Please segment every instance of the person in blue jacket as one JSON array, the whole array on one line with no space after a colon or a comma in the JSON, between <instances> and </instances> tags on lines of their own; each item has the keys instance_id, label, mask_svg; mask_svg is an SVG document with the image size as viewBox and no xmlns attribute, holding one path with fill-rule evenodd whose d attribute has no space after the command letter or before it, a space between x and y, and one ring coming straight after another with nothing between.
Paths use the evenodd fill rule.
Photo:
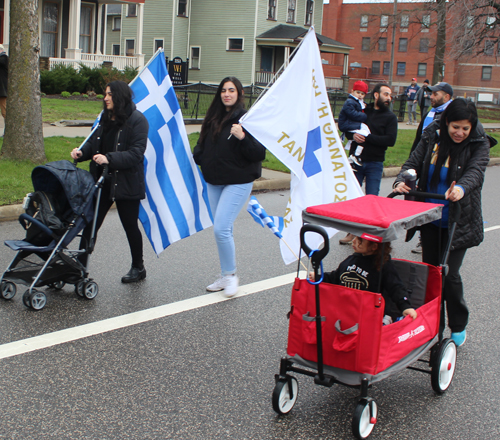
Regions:
<instances>
[{"instance_id":1,"label":"person in blue jacket","mask_svg":"<svg viewBox=\"0 0 500 440\"><path fill-rule=\"evenodd\" d=\"M366 105L363 100L368 91L368 85L362 81L356 81L353 86L352 92L348 97L343 106L339 115L338 122L338 127L341 132L349 132L358 133L364 136L370 135L370 130L366 124L367 116L364 112ZM353 142L349 141L346 145L346 150L349 150L349 161L361 167L361 160L360 156L363 150L363 146L357 145L351 153L350 148Z\"/></svg>"},{"instance_id":2,"label":"person in blue jacket","mask_svg":"<svg viewBox=\"0 0 500 440\"><path fill-rule=\"evenodd\" d=\"M406 98L407 96L408 110L409 119L406 125L417 125L417 117L416 112L417 108L417 104L415 101L416 95L420 88L417 84L416 78L412 78L411 84L406 88L405 92ZM413 116L413 121L411 120Z\"/></svg>"}]
</instances>

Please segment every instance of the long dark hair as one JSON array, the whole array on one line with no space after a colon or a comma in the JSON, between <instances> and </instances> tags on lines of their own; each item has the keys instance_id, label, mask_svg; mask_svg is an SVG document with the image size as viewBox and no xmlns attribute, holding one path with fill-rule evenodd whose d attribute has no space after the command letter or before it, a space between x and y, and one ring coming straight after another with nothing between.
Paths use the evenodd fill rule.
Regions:
<instances>
[{"instance_id":1,"label":"long dark hair","mask_svg":"<svg viewBox=\"0 0 500 440\"><path fill-rule=\"evenodd\" d=\"M200 140L202 143L208 133L211 129L213 139L215 139L220 133L225 122L233 118L233 115L245 108L243 87L240 81L235 77L230 76L223 79L219 85L213 100L209 108L208 109L201 128ZM222 87L228 82L232 82L236 87L238 94L238 99L232 108L228 112L221 99Z\"/></svg>"},{"instance_id":2,"label":"long dark hair","mask_svg":"<svg viewBox=\"0 0 500 440\"><path fill-rule=\"evenodd\" d=\"M477 126L478 120L477 110L475 104L460 98L452 101L442 114L440 121L439 149L434 172L431 178L430 187L431 191L436 190L439 182L441 169L446 160L450 155L450 162L454 158L456 153L468 144ZM453 122L462 120L468 120L471 125L471 129L467 138L463 140L460 144L456 144L451 138L448 131L448 125ZM448 172L448 184L452 183L450 182L451 176Z\"/></svg>"},{"instance_id":3,"label":"long dark hair","mask_svg":"<svg viewBox=\"0 0 500 440\"><path fill-rule=\"evenodd\" d=\"M128 118L127 107L129 107L132 101L132 91L126 82L116 80L111 82L106 85L106 88L109 87L112 94L113 108L110 112L106 107L106 105L103 100L103 111L102 122L105 126L114 122L119 126L123 125ZM114 115L114 121L110 120Z\"/></svg>"},{"instance_id":4,"label":"long dark hair","mask_svg":"<svg viewBox=\"0 0 500 440\"><path fill-rule=\"evenodd\" d=\"M377 243L378 247L375 253L375 266L377 271L380 271L383 264L385 264L389 261L391 257L390 257L392 250L391 242L388 242L384 243Z\"/></svg>"}]
</instances>

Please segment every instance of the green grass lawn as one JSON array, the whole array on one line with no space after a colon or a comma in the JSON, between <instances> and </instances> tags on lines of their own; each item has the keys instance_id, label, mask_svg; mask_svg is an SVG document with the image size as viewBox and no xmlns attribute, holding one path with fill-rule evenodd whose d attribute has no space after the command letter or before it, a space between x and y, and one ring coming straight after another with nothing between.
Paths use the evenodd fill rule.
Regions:
<instances>
[{"instance_id":1,"label":"green grass lawn","mask_svg":"<svg viewBox=\"0 0 500 440\"><path fill-rule=\"evenodd\" d=\"M50 123L62 120L94 120L103 108L102 100L84 100L62 99L58 99L42 97L42 117L44 122L48 122Z\"/></svg>"}]
</instances>

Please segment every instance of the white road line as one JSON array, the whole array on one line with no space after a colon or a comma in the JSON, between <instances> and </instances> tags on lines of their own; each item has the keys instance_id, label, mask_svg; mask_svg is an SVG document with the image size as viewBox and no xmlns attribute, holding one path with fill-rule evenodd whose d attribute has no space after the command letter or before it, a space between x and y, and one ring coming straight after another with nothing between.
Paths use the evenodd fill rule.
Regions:
<instances>
[{"instance_id":1,"label":"white road line","mask_svg":"<svg viewBox=\"0 0 500 440\"><path fill-rule=\"evenodd\" d=\"M83 325L0 345L0 359L7 358L41 349L46 348L99 334L142 323L214 304L228 300L219 292L207 294L165 305ZM253 283L240 287L239 292L236 298L293 283L297 272L292 273ZM305 272L301 272L300 276L305 278Z\"/></svg>"},{"instance_id":2,"label":"white road line","mask_svg":"<svg viewBox=\"0 0 500 440\"><path fill-rule=\"evenodd\" d=\"M492 230L500 229L500 225L496 225L498 226L494 226L487 228L486 229L485 227L484 232L494 231Z\"/></svg>"}]
</instances>

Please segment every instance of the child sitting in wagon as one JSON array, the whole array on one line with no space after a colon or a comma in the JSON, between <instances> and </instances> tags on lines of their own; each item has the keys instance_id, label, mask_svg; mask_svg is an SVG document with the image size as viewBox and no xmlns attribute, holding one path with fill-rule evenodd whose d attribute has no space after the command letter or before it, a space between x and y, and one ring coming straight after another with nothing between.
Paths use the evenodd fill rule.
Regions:
<instances>
[{"instance_id":1,"label":"child sitting in wagon","mask_svg":"<svg viewBox=\"0 0 500 440\"><path fill-rule=\"evenodd\" d=\"M391 259L390 253L392 249L390 243L382 244L359 237L354 237L352 245L355 252L339 264L338 268L331 272L324 272L323 282L340 285L360 290L365 290L378 293L379 280L382 275L381 289L384 299L390 298L402 313L403 317L409 315L414 319L417 317L417 312L411 305L404 285ZM386 313L384 324L392 323L392 318ZM309 278L314 279L314 273L310 272Z\"/></svg>"}]
</instances>

